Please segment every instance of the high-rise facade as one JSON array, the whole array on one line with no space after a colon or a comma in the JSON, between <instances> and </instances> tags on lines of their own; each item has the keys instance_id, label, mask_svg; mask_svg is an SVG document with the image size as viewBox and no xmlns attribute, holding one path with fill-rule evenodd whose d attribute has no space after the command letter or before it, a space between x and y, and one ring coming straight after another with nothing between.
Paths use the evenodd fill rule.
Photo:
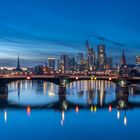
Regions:
<instances>
[{"instance_id":1,"label":"high-rise facade","mask_svg":"<svg viewBox=\"0 0 140 140\"><path fill-rule=\"evenodd\" d=\"M95 67L95 52L93 48L91 48L88 41L86 41L87 54L86 55L87 61L86 66L87 64L87 70L91 70L92 71Z\"/></svg>"},{"instance_id":2,"label":"high-rise facade","mask_svg":"<svg viewBox=\"0 0 140 140\"><path fill-rule=\"evenodd\" d=\"M84 55L83 53L78 53L77 57L77 61L76 66L77 71L84 71L85 68Z\"/></svg>"},{"instance_id":3,"label":"high-rise facade","mask_svg":"<svg viewBox=\"0 0 140 140\"><path fill-rule=\"evenodd\" d=\"M78 53L77 58L77 64L79 65L83 64L84 60L84 54L82 53Z\"/></svg>"},{"instance_id":4,"label":"high-rise facade","mask_svg":"<svg viewBox=\"0 0 140 140\"><path fill-rule=\"evenodd\" d=\"M70 57L69 60L69 69L70 71L74 71L75 69L75 58L74 57Z\"/></svg>"},{"instance_id":5,"label":"high-rise facade","mask_svg":"<svg viewBox=\"0 0 140 140\"><path fill-rule=\"evenodd\" d=\"M60 63L62 67L61 70L64 71L70 70L69 69L69 56L67 55L61 55L60 59Z\"/></svg>"},{"instance_id":6,"label":"high-rise facade","mask_svg":"<svg viewBox=\"0 0 140 140\"><path fill-rule=\"evenodd\" d=\"M106 60L106 69L111 69L113 66L113 58L111 57L107 57Z\"/></svg>"},{"instance_id":7,"label":"high-rise facade","mask_svg":"<svg viewBox=\"0 0 140 140\"><path fill-rule=\"evenodd\" d=\"M48 66L51 70L55 71L55 62L56 62L55 58L48 58Z\"/></svg>"},{"instance_id":8,"label":"high-rise facade","mask_svg":"<svg viewBox=\"0 0 140 140\"><path fill-rule=\"evenodd\" d=\"M104 70L106 66L106 56L105 45L101 44L97 46L97 54L98 58L97 63L99 71L100 70Z\"/></svg>"}]
</instances>

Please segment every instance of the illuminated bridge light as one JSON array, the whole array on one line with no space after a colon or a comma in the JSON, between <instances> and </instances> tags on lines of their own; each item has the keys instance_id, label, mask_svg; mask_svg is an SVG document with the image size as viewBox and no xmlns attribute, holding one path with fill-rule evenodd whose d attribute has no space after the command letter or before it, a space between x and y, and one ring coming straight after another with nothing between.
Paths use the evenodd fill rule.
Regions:
<instances>
[{"instance_id":1,"label":"illuminated bridge light","mask_svg":"<svg viewBox=\"0 0 140 140\"><path fill-rule=\"evenodd\" d=\"M29 80L32 78L29 76L27 76L26 79Z\"/></svg>"},{"instance_id":2,"label":"illuminated bridge light","mask_svg":"<svg viewBox=\"0 0 140 140\"><path fill-rule=\"evenodd\" d=\"M94 81L95 80L98 78L94 77Z\"/></svg>"},{"instance_id":3,"label":"illuminated bridge light","mask_svg":"<svg viewBox=\"0 0 140 140\"><path fill-rule=\"evenodd\" d=\"M92 80L95 78L91 77L91 81Z\"/></svg>"},{"instance_id":4,"label":"illuminated bridge light","mask_svg":"<svg viewBox=\"0 0 140 140\"><path fill-rule=\"evenodd\" d=\"M112 79L112 77L109 77L110 82Z\"/></svg>"},{"instance_id":5,"label":"illuminated bridge light","mask_svg":"<svg viewBox=\"0 0 140 140\"><path fill-rule=\"evenodd\" d=\"M80 77L76 77L76 80L80 79L78 78Z\"/></svg>"}]
</instances>

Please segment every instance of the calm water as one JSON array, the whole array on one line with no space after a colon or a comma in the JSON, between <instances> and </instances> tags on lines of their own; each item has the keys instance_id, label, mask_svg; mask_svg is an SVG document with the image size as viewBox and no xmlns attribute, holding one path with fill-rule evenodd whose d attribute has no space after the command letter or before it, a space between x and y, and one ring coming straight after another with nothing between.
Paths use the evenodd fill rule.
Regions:
<instances>
[{"instance_id":1,"label":"calm water","mask_svg":"<svg viewBox=\"0 0 140 140\"><path fill-rule=\"evenodd\" d=\"M28 139L62 139L66 140L79 139L83 140L88 139L105 139L109 140L120 139L134 139L139 140L140 138L139 132L140 128L140 94L131 93L129 89L122 89L113 83L105 81L81 81L72 83L66 87L66 91L61 89L56 85L51 83L39 81L18 81L12 83L8 85L8 95L3 95L0 99L1 104L0 115L0 137L2 140L11 139L17 140Z\"/></svg>"}]
</instances>

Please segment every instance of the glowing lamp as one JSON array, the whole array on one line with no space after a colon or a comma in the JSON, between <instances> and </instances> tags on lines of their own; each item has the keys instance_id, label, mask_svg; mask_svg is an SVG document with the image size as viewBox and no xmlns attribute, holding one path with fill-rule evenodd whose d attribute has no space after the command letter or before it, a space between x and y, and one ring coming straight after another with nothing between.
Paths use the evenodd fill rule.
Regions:
<instances>
[{"instance_id":1,"label":"glowing lamp","mask_svg":"<svg viewBox=\"0 0 140 140\"><path fill-rule=\"evenodd\" d=\"M112 79L112 77L109 77L110 82Z\"/></svg>"},{"instance_id":2,"label":"glowing lamp","mask_svg":"<svg viewBox=\"0 0 140 140\"><path fill-rule=\"evenodd\" d=\"M27 76L26 79L29 80L32 78L29 76Z\"/></svg>"},{"instance_id":3,"label":"glowing lamp","mask_svg":"<svg viewBox=\"0 0 140 140\"><path fill-rule=\"evenodd\" d=\"M91 77L91 80L93 80L93 77Z\"/></svg>"},{"instance_id":4,"label":"glowing lamp","mask_svg":"<svg viewBox=\"0 0 140 140\"><path fill-rule=\"evenodd\" d=\"M76 81L77 80L80 78L76 77Z\"/></svg>"}]
</instances>

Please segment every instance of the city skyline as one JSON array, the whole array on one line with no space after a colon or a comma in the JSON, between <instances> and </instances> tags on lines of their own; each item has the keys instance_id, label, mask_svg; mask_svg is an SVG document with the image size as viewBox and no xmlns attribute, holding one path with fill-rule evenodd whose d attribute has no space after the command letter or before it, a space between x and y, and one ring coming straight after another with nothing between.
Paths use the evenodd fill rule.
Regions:
<instances>
[{"instance_id":1,"label":"city skyline","mask_svg":"<svg viewBox=\"0 0 140 140\"><path fill-rule=\"evenodd\" d=\"M106 52L108 56L112 56L115 62L120 62L120 57L124 48L126 57L129 63L135 63L135 57L139 54L140 50L140 46L139 35L140 37L139 16L140 16L139 7L140 3L136 0L132 2L131 0L123 1L118 0L113 2L110 0L105 1L101 0L97 1L87 0L80 1L68 0L67 1L61 0L59 2L55 0L51 0L29 1L25 0L20 2L16 1L4 0L0 5L1 12L0 17L0 66L16 66L17 55L19 54L22 62L22 67L29 66L33 66L37 64L41 64L46 62L48 57L56 56L57 57L63 54L74 55L75 56L81 52L85 54L85 40L89 40L91 46L97 53L97 44L104 43L106 47Z\"/></svg>"}]
</instances>

